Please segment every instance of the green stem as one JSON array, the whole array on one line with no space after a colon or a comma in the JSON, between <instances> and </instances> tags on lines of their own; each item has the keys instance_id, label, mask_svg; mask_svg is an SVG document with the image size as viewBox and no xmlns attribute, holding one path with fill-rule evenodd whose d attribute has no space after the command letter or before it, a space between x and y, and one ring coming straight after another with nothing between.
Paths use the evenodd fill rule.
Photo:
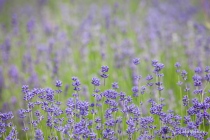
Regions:
<instances>
[{"instance_id":1,"label":"green stem","mask_svg":"<svg viewBox=\"0 0 210 140\"><path fill-rule=\"evenodd\" d=\"M183 97L181 96L183 96L182 93L181 85L179 85L180 95L180 101L181 99L181 102ZM181 116L183 116L183 108L181 103ZM180 78L178 74L178 82L180 82ZM183 118L181 121L181 125L183 125Z\"/></svg>"},{"instance_id":2,"label":"green stem","mask_svg":"<svg viewBox=\"0 0 210 140\"><path fill-rule=\"evenodd\" d=\"M26 131L25 134L26 132L26 139L28 140L28 136ZM24 122L23 120L24 128L26 128L26 126Z\"/></svg>"}]
</instances>

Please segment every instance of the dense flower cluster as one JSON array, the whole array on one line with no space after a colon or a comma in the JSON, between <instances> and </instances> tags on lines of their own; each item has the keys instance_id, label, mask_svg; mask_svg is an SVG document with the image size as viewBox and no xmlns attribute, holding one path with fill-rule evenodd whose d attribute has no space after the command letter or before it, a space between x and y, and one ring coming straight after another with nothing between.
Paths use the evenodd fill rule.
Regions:
<instances>
[{"instance_id":1,"label":"dense flower cluster","mask_svg":"<svg viewBox=\"0 0 210 140\"><path fill-rule=\"evenodd\" d=\"M5 15L0 18L0 98L0 139L11 140L28 139L42 140L46 139L53 140L116 140L127 139L131 140L184 139L210 140L210 99L209 95L210 71L209 61L210 57L210 36L209 27L210 6L209 0L204 0L196 2L189 0L144 0L138 1L128 0L124 2L112 1L103 2L99 1L60 1L40 0L24 3L24 0L19 2L11 3L5 0L0 0L0 14Z\"/></svg>"},{"instance_id":2,"label":"dense flower cluster","mask_svg":"<svg viewBox=\"0 0 210 140\"><path fill-rule=\"evenodd\" d=\"M27 107L18 110L18 115L23 124L22 131L26 133L26 137L33 138L37 140L52 139L89 139L93 140L104 139L111 139L113 140L125 137L129 139L154 139L158 138L167 139L173 139L179 137L195 138L196 139L201 140L207 137L208 133L205 129L205 121L210 122L210 116L209 112L210 106L210 97L205 96L205 88L200 89L199 94L201 94L202 98L194 98L190 99L188 95L184 95L182 101L187 113L183 116L179 115L172 110L164 111L164 99L160 97L157 99L152 97L147 101L150 105L150 113L144 113L142 107L146 103L140 102L140 106L134 102L135 98L139 98L138 92L140 92L142 97L146 92L147 87L152 87L155 85L150 85L139 87L134 85L132 89L133 93L133 98L127 95L123 92L119 92L120 87L116 81L112 85L112 89L108 89L102 92L98 89L94 89L94 93L93 96L95 101L93 102L81 100L78 95L81 83L77 77L72 77L73 82L72 84L73 88L77 93L67 100L65 109L62 107L62 103L57 100L58 92L50 88L35 88L30 91L29 86L25 85L22 86L22 92L27 105ZM17 138L17 131L15 126L10 121L14 117L12 112L8 112L6 113L0 113L0 130L1 136L8 140ZM146 82L151 81L156 76L159 80L161 72L160 72L164 67L164 65L155 60L151 62L155 69L155 75L148 75L146 78ZM193 79L195 88L199 87L203 84L208 84L209 80L203 81L200 75L202 73L202 69L197 67ZM92 84L100 89L100 79L96 78L92 78ZM154 84L159 88L155 89L160 93L160 89L163 84L160 80ZM59 90L62 86L62 82L58 80L55 85ZM102 72L108 72L108 66L102 66ZM175 67L179 69L182 68L180 64L176 62ZM10 132L7 137L4 135L9 128ZM43 125L47 128L49 132L47 132L43 129ZM205 73L210 73L207 69ZM179 75L181 71L177 71Z\"/></svg>"}]
</instances>

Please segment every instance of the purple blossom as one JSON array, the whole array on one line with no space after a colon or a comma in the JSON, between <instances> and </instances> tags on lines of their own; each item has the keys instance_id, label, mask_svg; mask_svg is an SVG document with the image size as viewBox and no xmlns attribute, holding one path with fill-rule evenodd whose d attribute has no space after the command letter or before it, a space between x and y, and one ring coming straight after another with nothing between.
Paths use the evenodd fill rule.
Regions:
<instances>
[{"instance_id":1,"label":"purple blossom","mask_svg":"<svg viewBox=\"0 0 210 140\"><path fill-rule=\"evenodd\" d=\"M95 86L100 86L100 79L94 77L93 79L92 77L92 82L91 83Z\"/></svg>"},{"instance_id":2,"label":"purple blossom","mask_svg":"<svg viewBox=\"0 0 210 140\"><path fill-rule=\"evenodd\" d=\"M78 78L74 77L72 77L73 82L72 85L73 87L74 85L74 90L76 91L80 91L80 87L79 87L81 84Z\"/></svg>"},{"instance_id":3,"label":"purple blossom","mask_svg":"<svg viewBox=\"0 0 210 140\"><path fill-rule=\"evenodd\" d=\"M165 135L169 133L170 129L169 127L165 126L163 128L162 126L160 133L163 135Z\"/></svg>"},{"instance_id":4,"label":"purple blossom","mask_svg":"<svg viewBox=\"0 0 210 140\"><path fill-rule=\"evenodd\" d=\"M107 90L103 92L103 96L107 98L114 99L115 99L119 96L118 95L117 91L110 89L111 90Z\"/></svg>"},{"instance_id":5,"label":"purple blossom","mask_svg":"<svg viewBox=\"0 0 210 140\"><path fill-rule=\"evenodd\" d=\"M55 87L59 87L58 88L62 86L62 82L59 80L57 80L55 85L57 86Z\"/></svg>"},{"instance_id":6,"label":"purple blossom","mask_svg":"<svg viewBox=\"0 0 210 140\"><path fill-rule=\"evenodd\" d=\"M158 62L158 60L152 60L152 66L154 66L155 67Z\"/></svg>"},{"instance_id":7,"label":"purple blossom","mask_svg":"<svg viewBox=\"0 0 210 140\"><path fill-rule=\"evenodd\" d=\"M103 132L103 138L106 139L112 139L115 133L114 130L110 129L111 128L106 128Z\"/></svg>"},{"instance_id":8,"label":"purple blossom","mask_svg":"<svg viewBox=\"0 0 210 140\"><path fill-rule=\"evenodd\" d=\"M138 93L139 91L138 87L136 86L135 85L132 89L133 93Z\"/></svg>"},{"instance_id":9,"label":"purple blossom","mask_svg":"<svg viewBox=\"0 0 210 140\"><path fill-rule=\"evenodd\" d=\"M106 78L108 78L108 75L104 73L100 75L101 77L105 79Z\"/></svg>"},{"instance_id":10,"label":"purple blossom","mask_svg":"<svg viewBox=\"0 0 210 140\"><path fill-rule=\"evenodd\" d=\"M29 92L29 86L27 85L23 85L22 87L22 91L25 95L26 94Z\"/></svg>"},{"instance_id":11,"label":"purple blossom","mask_svg":"<svg viewBox=\"0 0 210 140\"><path fill-rule=\"evenodd\" d=\"M38 130L35 130L35 140L44 140L43 133L40 129L36 129Z\"/></svg>"},{"instance_id":12,"label":"purple blossom","mask_svg":"<svg viewBox=\"0 0 210 140\"><path fill-rule=\"evenodd\" d=\"M176 68L180 68L181 66L182 65L178 62L176 62L175 65Z\"/></svg>"},{"instance_id":13,"label":"purple blossom","mask_svg":"<svg viewBox=\"0 0 210 140\"><path fill-rule=\"evenodd\" d=\"M52 89L48 88L47 88L45 92L46 92L46 100L52 102L54 101L54 91Z\"/></svg>"},{"instance_id":14,"label":"purple blossom","mask_svg":"<svg viewBox=\"0 0 210 140\"><path fill-rule=\"evenodd\" d=\"M140 90L141 94L144 94L146 89L146 86L142 86Z\"/></svg>"},{"instance_id":15,"label":"purple blossom","mask_svg":"<svg viewBox=\"0 0 210 140\"><path fill-rule=\"evenodd\" d=\"M134 79L138 81L140 80L142 76L141 75L137 75L133 77L135 78Z\"/></svg>"},{"instance_id":16,"label":"purple blossom","mask_svg":"<svg viewBox=\"0 0 210 140\"><path fill-rule=\"evenodd\" d=\"M210 73L208 73L207 75L206 73L205 80L208 82L210 82Z\"/></svg>"},{"instance_id":17,"label":"purple blossom","mask_svg":"<svg viewBox=\"0 0 210 140\"><path fill-rule=\"evenodd\" d=\"M2 121L6 121L12 119L14 116L12 112L2 113L0 111L0 117Z\"/></svg>"},{"instance_id":18,"label":"purple blossom","mask_svg":"<svg viewBox=\"0 0 210 140\"><path fill-rule=\"evenodd\" d=\"M140 58L134 58L133 60L133 64L137 65L140 64Z\"/></svg>"},{"instance_id":19,"label":"purple blossom","mask_svg":"<svg viewBox=\"0 0 210 140\"><path fill-rule=\"evenodd\" d=\"M114 89L118 89L119 87L117 82L113 82L115 83L112 83L112 88Z\"/></svg>"},{"instance_id":20,"label":"purple blossom","mask_svg":"<svg viewBox=\"0 0 210 140\"><path fill-rule=\"evenodd\" d=\"M149 81L153 79L153 76L152 75L148 75L146 78L147 81Z\"/></svg>"},{"instance_id":21,"label":"purple blossom","mask_svg":"<svg viewBox=\"0 0 210 140\"><path fill-rule=\"evenodd\" d=\"M154 72L156 73L158 73L164 68L164 64L160 63L157 63L153 66L155 67Z\"/></svg>"},{"instance_id":22,"label":"purple blossom","mask_svg":"<svg viewBox=\"0 0 210 140\"><path fill-rule=\"evenodd\" d=\"M195 71L195 73L199 74L203 71L202 70L200 67L196 67L194 71Z\"/></svg>"},{"instance_id":23,"label":"purple blossom","mask_svg":"<svg viewBox=\"0 0 210 140\"><path fill-rule=\"evenodd\" d=\"M183 102L183 106L188 106L189 100L187 95L185 95L182 100Z\"/></svg>"},{"instance_id":24,"label":"purple blossom","mask_svg":"<svg viewBox=\"0 0 210 140\"><path fill-rule=\"evenodd\" d=\"M206 66L205 71L206 73L210 73L210 66Z\"/></svg>"},{"instance_id":25,"label":"purple blossom","mask_svg":"<svg viewBox=\"0 0 210 140\"><path fill-rule=\"evenodd\" d=\"M185 80L187 79L187 73L184 69L181 73L182 78Z\"/></svg>"},{"instance_id":26,"label":"purple blossom","mask_svg":"<svg viewBox=\"0 0 210 140\"><path fill-rule=\"evenodd\" d=\"M101 72L104 73L108 72L109 68L108 66L102 66L101 68Z\"/></svg>"}]
</instances>

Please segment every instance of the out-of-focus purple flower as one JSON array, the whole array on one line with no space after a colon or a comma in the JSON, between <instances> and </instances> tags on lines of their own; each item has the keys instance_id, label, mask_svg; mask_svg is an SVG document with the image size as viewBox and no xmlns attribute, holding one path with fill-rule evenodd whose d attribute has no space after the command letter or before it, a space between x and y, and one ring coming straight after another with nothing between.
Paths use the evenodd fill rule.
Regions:
<instances>
[{"instance_id":1,"label":"out-of-focus purple flower","mask_svg":"<svg viewBox=\"0 0 210 140\"><path fill-rule=\"evenodd\" d=\"M29 128L28 127L24 127L22 130L25 132L29 130Z\"/></svg>"},{"instance_id":2,"label":"out-of-focus purple flower","mask_svg":"<svg viewBox=\"0 0 210 140\"><path fill-rule=\"evenodd\" d=\"M181 73L182 78L185 80L187 80L187 73L184 69Z\"/></svg>"},{"instance_id":3,"label":"out-of-focus purple flower","mask_svg":"<svg viewBox=\"0 0 210 140\"><path fill-rule=\"evenodd\" d=\"M202 77L198 75L195 75L193 76L194 86L201 86L202 84L202 80L201 82L202 78Z\"/></svg>"},{"instance_id":4,"label":"out-of-focus purple flower","mask_svg":"<svg viewBox=\"0 0 210 140\"><path fill-rule=\"evenodd\" d=\"M182 65L178 62L176 62L175 65L176 68L180 68L181 66Z\"/></svg>"},{"instance_id":5,"label":"out-of-focus purple flower","mask_svg":"<svg viewBox=\"0 0 210 140\"><path fill-rule=\"evenodd\" d=\"M118 89L119 87L117 82L113 82L115 83L112 83L112 88L114 89Z\"/></svg>"},{"instance_id":6,"label":"out-of-focus purple flower","mask_svg":"<svg viewBox=\"0 0 210 140\"><path fill-rule=\"evenodd\" d=\"M14 117L12 112L2 113L0 111L0 117L2 121L6 121L13 118Z\"/></svg>"},{"instance_id":7,"label":"out-of-focus purple flower","mask_svg":"<svg viewBox=\"0 0 210 140\"><path fill-rule=\"evenodd\" d=\"M40 129L36 129L38 130L35 130L35 140L44 140L43 133Z\"/></svg>"},{"instance_id":8,"label":"out-of-focus purple flower","mask_svg":"<svg viewBox=\"0 0 210 140\"><path fill-rule=\"evenodd\" d=\"M26 117L25 113L27 112L23 109L19 109L18 112L19 118L23 118L22 119Z\"/></svg>"},{"instance_id":9,"label":"out-of-focus purple flower","mask_svg":"<svg viewBox=\"0 0 210 140\"><path fill-rule=\"evenodd\" d=\"M114 100L110 99L106 99L105 103L111 105L109 106L117 107L118 105L118 103Z\"/></svg>"},{"instance_id":10,"label":"out-of-focus purple flower","mask_svg":"<svg viewBox=\"0 0 210 140\"><path fill-rule=\"evenodd\" d=\"M190 116L184 116L184 123L187 124L190 122L191 118Z\"/></svg>"},{"instance_id":11,"label":"out-of-focus purple flower","mask_svg":"<svg viewBox=\"0 0 210 140\"><path fill-rule=\"evenodd\" d=\"M27 30L30 34L34 28L35 23L33 19L32 19L28 21L27 26Z\"/></svg>"},{"instance_id":12,"label":"out-of-focus purple flower","mask_svg":"<svg viewBox=\"0 0 210 140\"><path fill-rule=\"evenodd\" d=\"M81 90L80 89L80 87L79 87L81 84L78 78L74 77L72 77L73 82L72 85L74 86L74 90L77 91Z\"/></svg>"},{"instance_id":13,"label":"out-of-focus purple flower","mask_svg":"<svg viewBox=\"0 0 210 140\"><path fill-rule=\"evenodd\" d=\"M170 131L170 127L166 126L165 126L161 128L161 134L165 135L169 133Z\"/></svg>"},{"instance_id":14,"label":"out-of-focus purple flower","mask_svg":"<svg viewBox=\"0 0 210 140\"><path fill-rule=\"evenodd\" d=\"M71 108L75 108L75 102L73 98L69 98L67 101L66 105Z\"/></svg>"},{"instance_id":15,"label":"out-of-focus purple flower","mask_svg":"<svg viewBox=\"0 0 210 140\"><path fill-rule=\"evenodd\" d=\"M158 62L158 60L152 60L152 66L154 66L155 67Z\"/></svg>"},{"instance_id":16,"label":"out-of-focus purple flower","mask_svg":"<svg viewBox=\"0 0 210 140\"><path fill-rule=\"evenodd\" d=\"M147 81L149 81L153 79L153 76L152 75L148 75L146 78Z\"/></svg>"},{"instance_id":17,"label":"out-of-focus purple flower","mask_svg":"<svg viewBox=\"0 0 210 140\"><path fill-rule=\"evenodd\" d=\"M13 126L9 134L5 139L6 140L15 140L17 137L18 132L17 131L15 126Z\"/></svg>"},{"instance_id":18,"label":"out-of-focus purple flower","mask_svg":"<svg viewBox=\"0 0 210 140\"><path fill-rule=\"evenodd\" d=\"M109 118L111 119L106 120L105 125L109 127L111 127L115 125L116 123L114 119L113 118Z\"/></svg>"},{"instance_id":19,"label":"out-of-focus purple flower","mask_svg":"<svg viewBox=\"0 0 210 140\"><path fill-rule=\"evenodd\" d=\"M161 91L165 88L162 86L158 86L157 90L158 89L160 91Z\"/></svg>"},{"instance_id":20,"label":"out-of-focus purple flower","mask_svg":"<svg viewBox=\"0 0 210 140\"><path fill-rule=\"evenodd\" d=\"M195 71L195 73L199 74L203 71L202 70L200 67L196 67L194 71Z\"/></svg>"},{"instance_id":21,"label":"out-of-focus purple flower","mask_svg":"<svg viewBox=\"0 0 210 140\"><path fill-rule=\"evenodd\" d=\"M22 91L25 95L26 94L29 92L29 86L27 85L23 85L22 87Z\"/></svg>"},{"instance_id":22,"label":"out-of-focus purple flower","mask_svg":"<svg viewBox=\"0 0 210 140\"><path fill-rule=\"evenodd\" d=\"M72 85L76 87L80 86L81 85L79 80L77 80L73 82Z\"/></svg>"},{"instance_id":23,"label":"out-of-focus purple flower","mask_svg":"<svg viewBox=\"0 0 210 140\"><path fill-rule=\"evenodd\" d=\"M92 77L92 82L91 83L95 86L100 86L100 79L94 77L93 79Z\"/></svg>"},{"instance_id":24,"label":"out-of-focus purple flower","mask_svg":"<svg viewBox=\"0 0 210 140\"><path fill-rule=\"evenodd\" d=\"M146 89L146 86L142 86L140 90L141 94L144 94Z\"/></svg>"},{"instance_id":25,"label":"out-of-focus purple flower","mask_svg":"<svg viewBox=\"0 0 210 140\"><path fill-rule=\"evenodd\" d=\"M19 73L17 67L13 65L13 66L10 67L9 71L9 75L12 79L14 82L18 82L19 78Z\"/></svg>"},{"instance_id":26,"label":"out-of-focus purple flower","mask_svg":"<svg viewBox=\"0 0 210 140\"><path fill-rule=\"evenodd\" d=\"M0 97L1 99L1 94L4 87L4 78L2 68L0 66Z\"/></svg>"},{"instance_id":27,"label":"out-of-focus purple flower","mask_svg":"<svg viewBox=\"0 0 210 140\"><path fill-rule=\"evenodd\" d=\"M185 95L182 100L183 102L183 106L188 106L189 100L187 95Z\"/></svg>"},{"instance_id":28,"label":"out-of-focus purple flower","mask_svg":"<svg viewBox=\"0 0 210 140\"><path fill-rule=\"evenodd\" d=\"M86 124L87 123L86 120L82 119L81 121L75 124L73 132L75 135L82 135L90 133L90 131Z\"/></svg>"},{"instance_id":29,"label":"out-of-focus purple flower","mask_svg":"<svg viewBox=\"0 0 210 140\"><path fill-rule=\"evenodd\" d=\"M191 130L196 128L195 124L193 123L195 122L190 121L192 122L188 122L187 124L187 128L191 129Z\"/></svg>"},{"instance_id":30,"label":"out-of-focus purple flower","mask_svg":"<svg viewBox=\"0 0 210 140\"><path fill-rule=\"evenodd\" d=\"M140 123L141 127L145 129L149 128L149 124L153 123L154 121L153 117L149 116L150 117L141 117L140 119Z\"/></svg>"},{"instance_id":31,"label":"out-of-focus purple flower","mask_svg":"<svg viewBox=\"0 0 210 140\"><path fill-rule=\"evenodd\" d=\"M104 139L108 139L113 138L114 134L115 134L114 130L110 129L111 128L106 128L103 132L103 137Z\"/></svg>"},{"instance_id":32,"label":"out-of-focus purple flower","mask_svg":"<svg viewBox=\"0 0 210 140\"><path fill-rule=\"evenodd\" d=\"M133 77L135 78L134 79L138 81L140 80L142 76L141 75L137 75Z\"/></svg>"},{"instance_id":33,"label":"out-of-focus purple flower","mask_svg":"<svg viewBox=\"0 0 210 140\"><path fill-rule=\"evenodd\" d=\"M140 58L134 58L133 60L133 64L137 65L140 64Z\"/></svg>"},{"instance_id":34,"label":"out-of-focus purple flower","mask_svg":"<svg viewBox=\"0 0 210 140\"><path fill-rule=\"evenodd\" d=\"M101 77L105 79L106 78L108 78L108 75L104 73L100 75L102 76Z\"/></svg>"},{"instance_id":35,"label":"out-of-focus purple flower","mask_svg":"<svg viewBox=\"0 0 210 140\"><path fill-rule=\"evenodd\" d=\"M134 86L132 89L133 94L134 93L138 93L139 90L137 86Z\"/></svg>"},{"instance_id":36,"label":"out-of-focus purple flower","mask_svg":"<svg viewBox=\"0 0 210 140\"><path fill-rule=\"evenodd\" d=\"M205 80L208 82L210 82L210 73L208 73L207 75L206 73Z\"/></svg>"},{"instance_id":37,"label":"out-of-focus purple flower","mask_svg":"<svg viewBox=\"0 0 210 140\"><path fill-rule=\"evenodd\" d=\"M55 85L57 86L55 87L59 87L58 88L62 86L62 82L59 80L57 80Z\"/></svg>"},{"instance_id":38,"label":"out-of-focus purple flower","mask_svg":"<svg viewBox=\"0 0 210 140\"><path fill-rule=\"evenodd\" d=\"M195 94L202 94L203 93L203 89L197 89L192 92Z\"/></svg>"},{"instance_id":39,"label":"out-of-focus purple flower","mask_svg":"<svg viewBox=\"0 0 210 140\"><path fill-rule=\"evenodd\" d=\"M89 102L83 101L85 102L79 101L78 101L76 105L78 107L76 108L80 110L80 115L83 116L87 116L89 112L89 107L88 109L89 105Z\"/></svg>"},{"instance_id":40,"label":"out-of-focus purple flower","mask_svg":"<svg viewBox=\"0 0 210 140\"><path fill-rule=\"evenodd\" d=\"M48 88L47 88L45 92L46 92L46 100L52 102L54 101L54 91L52 89Z\"/></svg>"},{"instance_id":41,"label":"out-of-focus purple flower","mask_svg":"<svg viewBox=\"0 0 210 140\"><path fill-rule=\"evenodd\" d=\"M206 73L210 73L210 66L206 66L205 71Z\"/></svg>"},{"instance_id":42,"label":"out-of-focus purple flower","mask_svg":"<svg viewBox=\"0 0 210 140\"><path fill-rule=\"evenodd\" d=\"M114 90L110 89L111 90L107 90L103 92L103 96L107 98L116 99L118 97L118 93Z\"/></svg>"},{"instance_id":43,"label":"out-of-focus purple flower","mask_svg":"<svg viewBox=\"0 0 210 140\"><path fill-rule=\"evenodd\" d=\"M72 77L73 82L74 81L77 81L79 79L76 77Z\"/></svg>"},{"instance_id":44,"label":"out-of-focus purple flower","mask_svg":"<svg viewBox=\"0 0 210 140\"><path fill-rule=\"evenodd\" d=\"M101 68L101 72L104 73L108 72L109 68L108 66L102 66Z\"/></svg>"},{"instance_id":45,"label":"out-of-focus purple flower","mask_svg":"<svg viewBox=\"0 0 210 140\"><path fill-rule=\"evenodd\" d=\"M156 63L154 67L155 67L154 71L155 73L159 73L164 67L164 64L160 63Z\"/></svg>"},{"instance_id":46,"label":"out-of-focus purple flower","mask_svg":"<svg viewBox=\"0 0 210 140\"><path fill-rule=\"evenodd\" d=\"M124 101L126 98L126 94L123 92L121 92L119 93L120 101Z\"/></svg>"}]
</instances>

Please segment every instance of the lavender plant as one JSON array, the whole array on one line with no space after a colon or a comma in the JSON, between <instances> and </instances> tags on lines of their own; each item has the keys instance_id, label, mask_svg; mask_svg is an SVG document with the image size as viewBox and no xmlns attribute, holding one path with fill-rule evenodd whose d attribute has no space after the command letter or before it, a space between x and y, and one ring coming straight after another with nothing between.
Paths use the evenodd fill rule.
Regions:
<instances>
[{"instance_id":1,"label":"lavender plant","mask_svg":"<svg viewBox=\"0 0 210 140\"><path fill-rule=\"evenodd\" d=\"M183 0L153 1L143 0L139 1L109 2L98 1L93 3L89 1L49 1L45 0L29 1L22 0L11 3L7 1L1 0L0 5L0 99L0 123L1 139L133 139L207 139L209 135L209 93L210 71L209 62L209 34L208 1ZM152 61L152 68L149 62ZM22 95L20 92L22 85Z\"/></svg>"},{"instance_id":2,"label":"lavender plant","mask_svg":"<svg viewBox=\"0 0 210 140\"><path fill-rule=\"evenodd\" d=\"M154 73L157 77L157 81L155 84L157 87L157 92L154 94L159 94L158 98L151 97L147 99L149 104L150 105L146 105L146 100L141 100L142 103L144 102L144 107L150 106L150 111L146 113L142 111L142 104L135 103L133 100L141 97L134 94L133 98L120 90L119 86L116 81L112 84L112 88L100 91L100 79L93 77L91 82L94 87L94 104L87 100L81 100L80 89L81 83L77 77L72 78L73 82L72 84L73 88L76 93L73 93L71 98L66 101L66 105L62 102L58 101L56 97L62 94L62 82L58 79L55 84L56 89L48 88L35 88L30 90L28 85L22 85L23 100L25 101L26 107L18 110L18 114L22 128L21 132L19 134L25 133L25 139L31 139L33 138L37 140L44 139L93 139L135 139L184 139L182 138L190 139L194 138L200 140L209 137L208 126L210 121L209 118L209 104L210 99L206 94L208 87L209 80L208 76L210 72L209 70L209 66L206 67L205 72L206 74L202 77L200 76L202 69L197 67L195 70L195 75L192 77L195 90L190 92L187 90L190 94L196 94L195 98L189 98L188 95L183 96L183 106L186 110L186 115L180 114L172 110L164 111L164 107L168 105L164 103L164 98L160 97L161 93L159 92L165 90L160 86L163 86L159 79L163 74L159 72L165 66L157 61L151 61L155 69ZM12 112L0 113L1 127L1 137L7 139L18 139L18 131L17 131L14 123L10 122L14 116ZM146 90L145 85L141 89L141 94L149 94ZM133 87L132 90L135 94L139 92L138 87ZM153 78L150 74L146 78L146 83ZM202 88L200 86L204 84L207 85ZM151 83L146 85L151 88Z\"/></svg>"}]
</instances>

